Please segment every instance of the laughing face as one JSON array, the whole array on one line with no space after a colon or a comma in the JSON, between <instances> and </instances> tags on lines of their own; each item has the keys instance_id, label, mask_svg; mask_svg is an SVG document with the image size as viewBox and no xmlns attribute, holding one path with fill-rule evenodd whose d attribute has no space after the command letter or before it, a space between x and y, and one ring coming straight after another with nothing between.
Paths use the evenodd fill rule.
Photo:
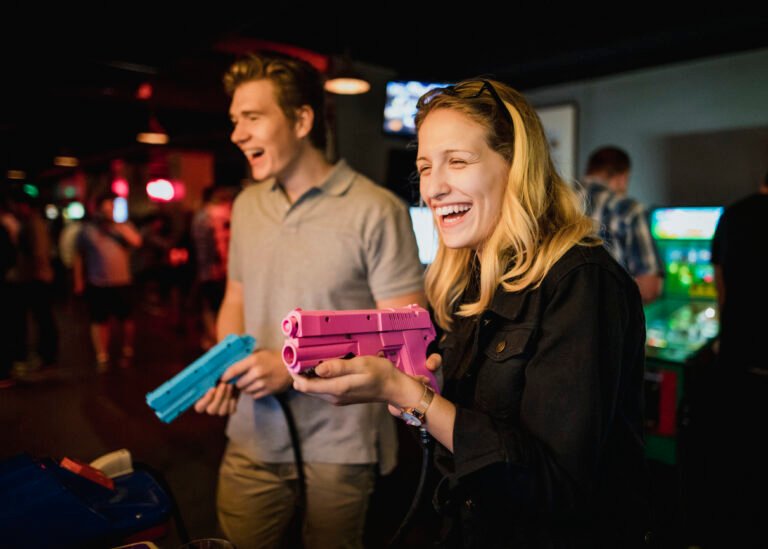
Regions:
<instances>
[{"instance_id":1,"label":"laughing face","mask_svg":"<svg viewBox=\"0 0 768 549\"><path fill-rule=\"evenodd\" d=\"M420 190L422 198L432 211L443 242L449 248L470 248L478 251L497 225L501 209L501 203L508 180L509 165L503 156L491 149L486 142L486 130L483 126L461 113L448 109L437 109L428 114L421 125L418 136L417 170L420 176Z\"/></svg>"},{"instance_id":2,"label":"laughing face","mask_svg":"<svg viewBox=\"0 0 768 549\"><path fill-rule=\"evenodd\" d=\"M233 126L231 139L245 155L251 167L253 179L260 181L273 177L279 178L291 168L299 153L300 133L296 124L287 118L277 101L273 83L267 79L244 82L235 89L230 107L230 116Z\"/></svg>"}]
</instances>

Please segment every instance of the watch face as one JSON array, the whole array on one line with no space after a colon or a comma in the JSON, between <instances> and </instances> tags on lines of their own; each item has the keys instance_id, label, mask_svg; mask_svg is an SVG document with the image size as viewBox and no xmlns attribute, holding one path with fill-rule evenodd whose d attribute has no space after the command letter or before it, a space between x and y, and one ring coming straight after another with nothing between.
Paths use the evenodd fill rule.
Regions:
<instances>
[{"instance_id":1,"label":"watch face","mask_svg":"<svg viewBox=\"0 0 768 549\"><path fill-rule=\"evenodd\" d=\"M422 425L422 421L418 417L411 413L407 411L403 411L401 415L402 419L409 425L419 427Z\"/></svg>"}]
</instances>

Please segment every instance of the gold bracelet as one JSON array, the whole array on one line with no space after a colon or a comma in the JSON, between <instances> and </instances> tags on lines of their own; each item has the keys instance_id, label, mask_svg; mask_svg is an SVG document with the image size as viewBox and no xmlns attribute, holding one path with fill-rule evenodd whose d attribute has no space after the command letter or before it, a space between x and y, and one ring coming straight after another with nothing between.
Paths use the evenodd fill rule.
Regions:
<instances>
[{"instance_id":1,"label":"gold bracelet","mask_svg":"<svg viewBox=\"0 0 768 549\"><path fill-rule=\"evenodd\" d=\"M434 391L428 384L424 384L424 389L419 404L415 407L409 407L401 409L401 418L408 424L412 426L419 427L426 425L426 413L432 402L435 395Z\"/></svg>"}]
</instances>

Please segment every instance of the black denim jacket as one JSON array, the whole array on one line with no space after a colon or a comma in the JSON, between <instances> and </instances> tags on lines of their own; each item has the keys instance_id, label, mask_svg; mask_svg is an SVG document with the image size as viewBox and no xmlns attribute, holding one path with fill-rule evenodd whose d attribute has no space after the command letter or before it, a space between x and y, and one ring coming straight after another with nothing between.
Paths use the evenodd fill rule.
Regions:
<instances>
[{"instance_id":1,"label":"black denim jacket","mask_svg":"<svg viewBox=\"0 0 768 549\"><path fill-rule=\"evenodd\" d=\"M435 463L444 476L434 496L435 506L449 518L444 545L460 547L629 547L642 544L647 524L646 473L642 427L645 324L638 286L602 247L575 246L556 263L538 288L510 294L499 287L488 310L479 317L460 321L455 330L445 335L440 345L444 360L445 396L457 405L453 454L438 446Z\"/></svg>"}]
</instances>

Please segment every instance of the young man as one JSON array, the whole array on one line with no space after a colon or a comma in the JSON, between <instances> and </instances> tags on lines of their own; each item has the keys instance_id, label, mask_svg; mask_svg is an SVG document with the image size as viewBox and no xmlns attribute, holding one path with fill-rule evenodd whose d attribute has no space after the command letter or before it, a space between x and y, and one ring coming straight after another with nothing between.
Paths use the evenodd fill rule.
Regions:
<instances>
[{"instance_id":1,"label":"young man","mask_svg":"<svg viewBox=\"0 0 768 549\"><path fill-rule=\"evenodd\" d=\"M624 266L637 283L644 303L652 302L661 294L663 278L661 268L647 221L645 209L641 203L627 195L630 171L630 159L626 152L616 147L603 147L590 154L586 175L583 180L586 194L588 212L591 217L600 223L600 235L605 240L607 248L618 262Z\"/></svg>"},{"instance_id":2,"label":"young man","mask_svg":"<svg viewBox=\"0 0 768 549\"><path fill-rule=\"evenodd\" d=\"M256 185L245 188L233 206L227 287L218 318L218 337L245 332L257 337L258 351L225 371L222 382L238 377L239 400L230 384L222 383L197 402L196 411L221 415L232 413L227 430L229 441L220 472L217 502L221 529L239 548L279 546L294 512L297 499L297 478L286 419L275 395L279 395L294 417L301 444L307 487L307 504L302 531L305 548L361 547L368 499L374 484L376 462L385 473L393 467L396 450L394 423L382 403L343 409L291 390L292 380L279 355L284 339L279 323L293 308L334 310L397 307L414 303L425 304L421 266L406 206L394 195L350 168L343 160L331 165L325 157L326 138L322 78L310 65L297 59L259 55L235 63L224 78L231 97L232 140L247 157Z\"/></svg>"}]
</instances>

